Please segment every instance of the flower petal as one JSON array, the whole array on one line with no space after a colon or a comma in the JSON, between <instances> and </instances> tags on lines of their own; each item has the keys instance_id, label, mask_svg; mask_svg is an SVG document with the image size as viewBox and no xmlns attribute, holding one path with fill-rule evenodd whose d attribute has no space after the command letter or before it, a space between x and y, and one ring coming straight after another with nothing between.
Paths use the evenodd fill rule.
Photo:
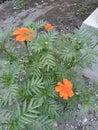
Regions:
<instances>
[{"instance_id":1,"label":"flower petal","mask_svg":"<svg viewBox=\"0 0 98 130\"><path fill-rule=\"evenodd\" d=\"M74 96L74 92L71 90L72 91L68 92L68 96L70 97Z\"/></svg>"},{"instance_id":2,"label":"flower petal","mask_svg":"<svg viewBox=\"0 0 98 130\"><path fill-rule=\"evenodd\" d=\"M13 34L13 35L17 35L20 34L20 29L18 29L14 31Z\"/></svg>"},{"instance_id":3,"label":"flower petal","mask_svg":"<svg viewBox=\"0 0 98 130\"><path fill-rule=\"evenodd\" d=\"M72 89L72 84L69 80L65 79L63 79L63 81L64 85L71 89Z\"/></svg>"},{"instance_id":4,"label":"flower petal","mask_svg":"<svg viewBox=\"0 0 98 130\"><path fill-rule=\"evenodd\" d=\"M58 82L57 85L63 87L65 86L60 82Z\"/></svg>"},{"instance_id":5,"label":"flower petal","mask_svg":"<svg viewBox=\"0 0 98 130\"><path fill-rule=\"evenodd\" d=\"M55 86L55 91L58 92L60 92L62 90L61 86L57 86L56 88Z\"/></svg>"},{"instance_id":6,"label":"flower petal","mask_svg":"<svg viewBox=\"0 0 98 130\"><path fill-rule=\"evenodd\" d=\"M21 42L25 41L25 37L21 35L20 35L16 37L16 41Z\"/></svg>"},{"instance_id":7,"label":"flower petal","mask_svg":"<svg viewBox=\"0 0 98 130\"><path fill-rule=\"evenodd\" d=\"M63 97L63 99L68 100L68 94L66 92Z\"/></svg>"}]
</instances>

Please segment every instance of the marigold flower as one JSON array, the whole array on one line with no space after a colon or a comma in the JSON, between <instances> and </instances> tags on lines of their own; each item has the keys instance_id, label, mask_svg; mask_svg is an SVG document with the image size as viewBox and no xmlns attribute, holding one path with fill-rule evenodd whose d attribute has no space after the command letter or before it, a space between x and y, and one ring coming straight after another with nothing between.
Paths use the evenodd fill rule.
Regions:
<instances>
[{"instance_id":1,"label":"marigold flower","mask_svg":"<svg viewBox=\"0 0 98 130\"><path fill-rule=\"evenodd\" d=\"M64 98L62 99L68 100L68 97L70 97L74 96L74 92L72 90L72 86L73 86L71 82L69 80L65 79L63 79L63 83L59 82L58 81L56 88L55 86L55 91L58 92L59 92L61 98L62 97Z\"/></svg>"},{"instance_id":2,"label":"marigold flower","mask_svg":"<svg viewBox=\"0 0 98 130\"><path fill-rule=\"evenodd\" d=\"M45 27L46 30L52 30L53 28L54 27L50 24L46 24Z\"/></svg>"},{"instance_id":3,"label":"marigold flower","mask_svg":"<svg viewBox=\"0 0 98 130\"><path fill-rule=\"evenodd\" d=\"M16 37L16 41L21 42L27 41L31 41L34 37L34 30L32 30L27 28L21 27L23 28L20 28L14 31L13 34L14 35L18 35Z\"/></svg>"}]
</instances>

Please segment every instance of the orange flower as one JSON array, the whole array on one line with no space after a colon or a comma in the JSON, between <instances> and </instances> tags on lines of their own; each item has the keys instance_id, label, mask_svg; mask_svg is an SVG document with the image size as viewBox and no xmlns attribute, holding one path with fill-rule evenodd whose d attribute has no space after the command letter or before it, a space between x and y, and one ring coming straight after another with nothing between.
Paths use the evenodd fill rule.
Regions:
<instances>
[{"instance_id":1,"label":"orange flower","mask_svg":"<svg viewBox=\"0 0 98 130\"><path fill-rule=\"evenodd\" d=\"M74 96L74 92L72 90L72 86L73 86L71 82L69 80L65 79L63 79L63 84L60 82L58 82L56 88L55 86L55 91L58 92L59 92L61 98L62 96L63 98L63 99L67 100L69 96L70 97Z\"/></svg>"},{"instance_id":2,"label":"orange flower","mask_svg":"<svg viewBox=\"0 0 98 130\"><path fill-rule=\"evenodd\" d=\"M13 34L14 35L18 35L16 37L16 41L21 42L27 41L31 41L34 37L34 30L31 30L27 28L21 27L23 28L20 28L14 31Z\"/></svg>"},{"instance_id":3,"label":"orange flower","mask_svg":"<svg viewBox=\"0 0 98 130\"><path fill-rule=\"evenodd\" d=\"M45 27L46 30L52 30L53 28L54 27L50 24L46 24Z\"/></svg>"}]
</instances>

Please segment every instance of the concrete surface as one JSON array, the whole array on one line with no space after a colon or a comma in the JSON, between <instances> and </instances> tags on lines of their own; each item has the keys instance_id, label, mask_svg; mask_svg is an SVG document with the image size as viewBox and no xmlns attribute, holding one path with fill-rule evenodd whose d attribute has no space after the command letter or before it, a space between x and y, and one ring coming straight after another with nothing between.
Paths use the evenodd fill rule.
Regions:
<instances>
[{"instance_id":1,"label":"concrete surface","mask_svg":"<svg viewBox=\"0 0 98 130\"><path fill-rule=\"evenodd\" d=\"M84 21L81 27L82 28L86 29L93 28L95 31L98 30L98 8L96 8L94 12ZM88 69L88 68L84 70L85 76L93 80L97 80L98 82L98 58L96 58L96 62L97 63L93 64L92 69ZM94 43L98 40L90 33L91 36ZM98 46L97 45L96 50L98 50Z\"/></svg>"},{"instance_id":2,"label":"concrete surface","mask_svg":"<svg viewBox=\"0 0 98 130\"><path fill-rule=\"evenodd\" d=\"M82 25L82 27L92 27L96 29L98 29L98 8L96 8L94 12L85 20L84 21Z\"/></svg>"}]
</instances>

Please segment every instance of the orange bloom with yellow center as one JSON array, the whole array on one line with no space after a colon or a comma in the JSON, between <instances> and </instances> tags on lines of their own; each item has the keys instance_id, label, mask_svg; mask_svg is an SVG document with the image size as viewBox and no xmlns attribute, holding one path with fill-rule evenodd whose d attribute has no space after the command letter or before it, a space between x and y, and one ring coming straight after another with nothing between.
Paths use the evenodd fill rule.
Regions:
<instances>
[{"instance_id":1,"label":"orange bloom with yellow center","mask_svg":"<svg viewBox=\"0 0 98 130\"><path fill-rule=\"evenodd\" d=\"M23 27L21 28L20 28L14 31L13 34L14 35L18 35L16 37L16 41L21 42L27 41L31 41L34 37L34 30L29 29L24 27Z\"/></svg>"},{"instance_id":2,"label":"orange bloom with yellow center","mask_svg":"<svg viewBox=\"0 0 98 130\"><path fill-rule=\"evenodd\" d=\"M59 82L58 81L56 88L55 86L55 91L58 92L59 92L61 98L62 97L64 98L62 99L68 100L68 98L74 96L74 92L72 90L72 86L73 86L71 82L69 80L65 79L63 79L63 83Z\"/></svg>"},{"instance_id":3,"label":"orange bloom with yellow center","mask_svg":"<svg viewBox=\"0 0 98 130\"><path fill-rule=\"evenodd\" d=\"M46 30L52 30L53 28L54 27L50 24L46 24L45 27Z\"/></svg>"}]
</instances>

